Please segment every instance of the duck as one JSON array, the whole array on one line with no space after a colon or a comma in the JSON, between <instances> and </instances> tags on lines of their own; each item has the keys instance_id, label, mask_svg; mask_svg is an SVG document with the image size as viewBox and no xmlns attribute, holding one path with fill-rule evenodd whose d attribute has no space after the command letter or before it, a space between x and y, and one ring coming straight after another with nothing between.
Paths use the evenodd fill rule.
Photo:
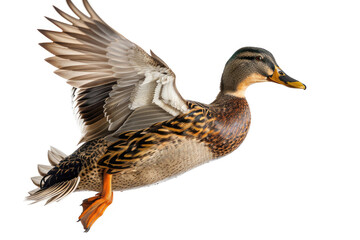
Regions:
<instances>
[{"instance_id":1,"label":"duck","mask_svg":"<svg viewBox=\"0 0 360 240\"><path fill-rule=\"evenodd\" d=\"M27 199L34 203L46 200L46 204L59 201L73 192L80 191L96 191L97 195L84 200L81 205L83 210L78 219L87 233L113 200L113 191L120 191L150 185L180 174L210 161L226 155L237 149L244 140L248 132L251 120L250 109L245 97L245 91L251 84L263 82L272 82L292 88L307 89L304 84L290 77L278 66L273 55L265 49L256 47L243 47L236 51L226 62L220 83L220 91L213 103L207 104L183 99L175 85L175 74L166 63L153 52L149 54L105 23L93 9L87 0L82 0L87 14L79 10L71 0L66 1L76 18L55 7L60 16L65 19L67 23L48 18L61 31L38 30L51 41L39 44L52 54L46 61L57 68L56 74L66 79L72 90L73 107L81 125L82 135L79 148L68 156L52 146L48 152L48 158L51 166L38 165L39 176L31 178L37 188L29 192Z\"/></svg>"}]
</instances>

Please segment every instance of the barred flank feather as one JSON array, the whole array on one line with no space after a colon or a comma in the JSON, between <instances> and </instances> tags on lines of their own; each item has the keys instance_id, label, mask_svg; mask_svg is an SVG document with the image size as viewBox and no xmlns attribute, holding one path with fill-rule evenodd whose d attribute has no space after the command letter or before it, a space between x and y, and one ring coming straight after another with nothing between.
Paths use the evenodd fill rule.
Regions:
<instances>
[{"instance_id":1,"label":"barred flank feather","mask_svg":"<svg viewBox=\"0 0 360 240\"><path fill-rule=\"evenodd\" d=\"M48 158L51 166L43 165L39 164L38 169L40 176L36 176L31 178L32 182L39 187L29 192L29 196L26 197L26 200L34 201L32 203L36 203L43 200L47 200L46 204L50 203L54 201L59 201L74 191L77 187L80 181L80 177L78 177L65 181L57 183L47 188L41 189L40 186L41 183L44 178L46 179L47 173L54 167L66 158L66 154L55 148L52 146L48 152Z\"/></svg>"}]
</instances>

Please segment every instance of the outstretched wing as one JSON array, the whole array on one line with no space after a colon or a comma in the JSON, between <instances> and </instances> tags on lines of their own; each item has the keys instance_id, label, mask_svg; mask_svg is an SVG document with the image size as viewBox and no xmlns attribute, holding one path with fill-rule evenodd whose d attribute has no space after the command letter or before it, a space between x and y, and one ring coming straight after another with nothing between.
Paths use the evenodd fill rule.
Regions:
<instances>
[{"instance_id":1,"label":"outstretched wing","mask_svg":"<svg viewBox=\"0 0 360 240\"><path fill-rule=\"evenodd\" d=\"M78 10L71 0L67 0L68 5L78 18L73 17L55 7L56 11L71 24L64 23L48 18L46 18L62 30L62 32L58 32L46 30L38 30L53 42L39 44L54 55L56 55L45 60L59 69L54 72L66 79L68 83L73 87L73 96L74 108L81 121L83 134L81 142L127 131L145 128L157 122L169 119L188 110L186 103L178 92L175 85L175 75L172 71L161 59L151 52L151 56L138 46L108 26L95 12L86 0L82 0L89 16Z\"/></svg>"}]
</instances>

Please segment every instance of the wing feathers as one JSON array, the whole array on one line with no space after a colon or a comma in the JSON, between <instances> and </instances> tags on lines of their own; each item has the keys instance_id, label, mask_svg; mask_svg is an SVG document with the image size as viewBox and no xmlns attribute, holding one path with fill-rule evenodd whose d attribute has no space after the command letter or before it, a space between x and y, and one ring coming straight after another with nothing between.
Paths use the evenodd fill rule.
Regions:
<instances>
[{"instance_id":1,"label":"wing feathers","mask_svg":"<svg viewBox=\"0 0 360 240\"><path fill-rule=\"evenodd\" d=\"M78 40L66 34L67 33L52 31L39 29L38 31L51 40L55 42L64 42L76 44L80 44L82 43Z\"/></svg>"},{"instance_id":2,"label":"wing feathers","mask_svg":"<svg viewBox=\"0 0 360 240\"><path fill-rule=\"evenodd\" d=\"M83 30L82 32L79 27L75 27L75 26L64 23L53 19L48 17L45 18L61 29L66 33L68 32L71 33L83 34Z\"/></svg>"},{"instance_id":3,"label":"wing feathers","mask_svg":"<svg viewBox=\"0 0 360 240\"><path fill-rule=\"evenodd\" d=\"M93 9L90 4L89 4L87 0L83 0L83 3L88 13L90 14L91 18L100 22L104 22L103 21L97 14Z\"/></svg>"},{"instance_id":4,"label":"wing feathers","mask_svg":"<svg viewBox=\"0 0 360 240\"><path fill-rule=\"evenodd\" d=\"M78 116L82 125L83 136L81 141L87 141L112 134L116 132L147 127L156 122L168 119L182 112L188 111L186 103L177 91L174 82L175 76L167 64L151 51L151 56L135 44L114 30L101 19L86 0L82 0L88 14L81 11L73 4L71 0L67 0L69 7L76 16L72 16L54 6L58 14L65 19L68 23L61 22L50 18L46 18L63 31L61 32L46 30L39 30L43 35L53 42L41 43L41 46L54 55L45 60L59 69L55 73L66 79L68 84L74 87L73 99L75 112ZM56 198L61 196L55 194Z\"/></svg>"},{"instance_id":5,"label":"wing feathers","mask_svg":"<svg viewBox=\"0 0 360 240\"><path fill-rule=\"evenodd\" d=\"M72 1L67 0L67 3L70 8L80 19L84 21L88 21L91 22L91 19L81 12L72 2Z\"/></svg>"},{"instance_id":6,"label":"wing feathers","mask_svg":"<svg viewBox=\"0 0 360 240\"><path fill-rule=\"evenodd\" d=\"M39 45L46 49L48 51L55 55L75 55L79 54L79 52L72 49L67 48L60 45L56 43L40 43Z\"/></svg>"},{"instance_id":7,"label":"wing feathers","mask_svg":"<svg viewBox=\"0 0 360 240\"><path fill-rule=\"evenodd\" d=\"M85 22L75 18L64 12L55 6L54 7L54 8L58 13L60 15L65 19L71 23L75 26L87 28L87 26Z\"/></svg>"},{"instance_id":8,"label":"wing feathers","mask_svg":"<svg viewBox=\"0 0 360 240\"><path fill-rule=\"evenodd\" d=\"M137 109L136 109L124 123L121 127L114 135L118 134L119 133L131 130L136 130L145 128L157 122L159 122L167 120L173 116L164 110L160 108L156 105L155 104L151 104L151 105L144 106Z\"/></svg>"},{"instance_id":9,"label":"wing feathers","mask_svg":"<svg viewBox=\"0 0 360 240\"><path fill-rule=\"evenodd\" d=\"M61 68L62 70L73 71L92 72L103 72L112 73L112 67L108 65L104 64L89 64L85 65L76 65L64 66Z\"/></svg>"},{"instance_id":10,"label":"wing feathers","mask_svg":"<svg viewBox=\"0 0 360 240\"><path fill-rule=\"evenodd\" d=\"M83 55L77 54L79 55L58 55L59 58L68 59L76 62L85 63L91 63L102 62L106 62L107 58L98 56L87 55Z\"/></svg>"},{"instance_id":11,"label":"wing feathers","mask_svg":"<svg viewBox=\"0 0 360 240\"><path fill-rule=\"evenodd\" d=\"M78 52L95 55L100 55L101 57L105 55L106 55L107 52L102 48L97 46L90 45L78 44L63 42L58 42L57 44L66 48L68 48L74 50Z\"/></svg>"},{"instance_id":12,"label":"wing feathers","mask_svg":"<svg viewBox=\"0 0 360 240\"><path fill-rule=\"evenodd\" d=\"M61 58L54 56L56 57L50 57L45 59L47 62L54 66L58 68L62 68L74 66L82 64L83 66L84 64L85 63L75 62L68 59Z\"/></svg>"},{"instance_id":13,"label":"wing feathers","mask_svg":"<svg viewBox=\"0 0 360 240\"><path fill-rule=\"evenodd\" d=\"M90 44L93 46L95 46L103 48L107 48L107 44L109 44L109 41L95 34L88 30L84 29L82 29L82 33L83 31L86 35L75 33L70 33L72 32L66 33L66 34L86 44Z\"/></svg>"}]
</instances>

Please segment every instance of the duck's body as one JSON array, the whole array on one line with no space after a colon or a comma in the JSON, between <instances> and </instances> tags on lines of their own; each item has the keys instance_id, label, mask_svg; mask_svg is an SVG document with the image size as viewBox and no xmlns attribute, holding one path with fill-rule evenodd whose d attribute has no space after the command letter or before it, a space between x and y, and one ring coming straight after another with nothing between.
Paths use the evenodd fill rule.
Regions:
<instances>
[{"instance_id":1,"label":"duck's body","mask_svg":"<svg viewBox=\"0 0 360 240\"><path fill-rule=\"evenodd\" d=\"M57 74L67 79L73 90L74 107L82 123L83 135L81 142L85 143L69 156L54 148L49 151L49 160L52 166L38 165L41 176L31 179L39 188L31 191L28 199L36 202L47 199L49 202L58 201L74 191L81 190L91 190L99 192L96 196L83 201L82 205L84 210L79 219L87 231L113 200L112 190L124 190L152 184L182 173L211 160L225 155L235 150L242 142L247 135L250 124L250 110L244 94L247 87L256 82L275 82L291 87L305 89L305 85L289 77L278 67L272 54L265 49L248 47L237 50L226 64L221 81L220 92L214 102L208 105L184 100L175 87L175 75L165 62L153 53L149 54L112 29L99 17L85 0L84 5L90 16L86 16L75 7L71 1L67 0L71 9L79 18L74 18L56 8L59 14L72 24L67 24L48 19L64 31L58 32L39 30L53 42L40 44L56 56L47 59L47 61L58 68Z\"/></svg>"},{"instance_id":2,"label":"duck's body","mask_svg":"<svg viewBox=\"0 0 360 240\"><path fill-rule=\"evenodd\" d=\"M69 178L69 175L80 175L80 182L75 190L85 190L102 191L102 179L104 171L114 174L112 181L113 190L124 190L152 184L185 172L208 161L225 155L236 149L244 139L248 131L250 123L250 113L248 105L245 99L227 95L219 95L216 101L209 105L200 104L188 101L189 111L170 120L157 123L146 129L125 132L116 137L116 141L112 142L102 138L90 141L81 146L77 151L65 158L59 166L52 174L56 175L56 179L47 181L49 186ZM68 163L76 163L78 167L73 166L73 172L69 172Z\"/></svg>"}]
</instances>

